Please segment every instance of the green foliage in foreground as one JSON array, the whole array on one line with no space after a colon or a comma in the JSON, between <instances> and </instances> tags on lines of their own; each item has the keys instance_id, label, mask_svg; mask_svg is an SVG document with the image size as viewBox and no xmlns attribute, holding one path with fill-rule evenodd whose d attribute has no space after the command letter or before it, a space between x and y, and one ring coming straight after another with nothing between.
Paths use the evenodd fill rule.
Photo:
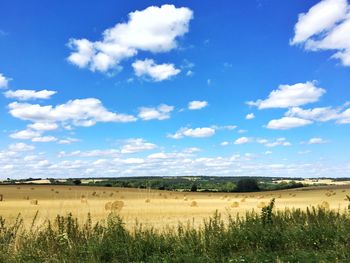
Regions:
<instances>
[{"instance_id":1,"label":"green foliage in foreground","mask_svg":"<svg viewBox=\"0 0 350 263\"><path fill-rule=\"evenodd\" d=\"M71 215L64 217L58 216L54 222L48 223L39 229L33 228L27 231L21 229L21 218L15 224L9 225L0 217L0 262L350 262L350 214L327 210L320 208L312 208L306 211L296 210L273 213L273 201L269 206L265 207L260 215L249 213L243 218L228 218L228 223L224 223L219 213L207 220L201 229L180 225L176 229L160 232L136 226L134 231L127 231L124 226L122 220L117 216L110 215L105 223L93 225L89 219L84 225L79 225Z\"/></svg>"}]
</instances>

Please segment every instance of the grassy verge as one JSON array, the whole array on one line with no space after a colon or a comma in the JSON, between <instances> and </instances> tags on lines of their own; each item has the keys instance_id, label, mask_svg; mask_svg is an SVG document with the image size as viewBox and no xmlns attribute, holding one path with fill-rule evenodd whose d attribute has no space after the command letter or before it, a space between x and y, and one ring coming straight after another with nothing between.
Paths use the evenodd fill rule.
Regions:
<instances>
[{"instance_id":1,"label":"grassy verge","mask_svg":"<svg viewBox=\"0 0 350 263\"><path fill-rule=\"evenodd\" d=\"M70 215L66 216L57 216L55 221L47 223L39 228L33 227L28 230L22 229L22 221L19 216L16 223L10 225L0 216L0 262L350 262L350 214L318 208L311 208L306 211L296 210L288 210L272 213L273 202L262 210L261 214L248 213L244 218L230 218L226 224L218 213L205 221L202 228L197 229L184 225L179 225L177 229L161 232L151 229L145 229L140 226L135 226L135 230L127 232L121 219L115 215L110 215L105 223L98 223L93 225L89 219L84 225L79 225L77 220Z\"/></svg>"}]
</instances>

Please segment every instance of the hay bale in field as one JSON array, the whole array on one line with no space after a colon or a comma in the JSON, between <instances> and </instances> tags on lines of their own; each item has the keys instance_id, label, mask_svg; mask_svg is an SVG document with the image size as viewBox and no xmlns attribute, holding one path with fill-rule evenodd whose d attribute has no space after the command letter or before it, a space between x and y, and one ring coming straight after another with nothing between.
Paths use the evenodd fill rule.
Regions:
<instances>
[{"instance_id":1,"label":"hay bale in field","mask_svg":"<svg viewBox=\"0 0 350 263\"><path fill-rule=\"evenodd\" d=\"M52 187L51 190L51 191L55 191Z\"/></svg>"},{"instance_id":2,"label":"hay bale in field","mask_svg":"<svg viewBox=\"0 0 350 263\"><path fill-rule=\"evenodd\" d=\"M245 202L246 200L246 198L243 198L239 201L241 202Z\"/></svg>"},{"instance_id":3,"label":"hay bale in field","mask_svg":"<svg viewBox=\"0 0 350 263\"><path fill-rule=\"evenodd\" d=\"M112 202L107 202L105 205L105 210L111 210Z\"/></svg>"},{"instance_id":4,"label":"hay bale in field","mask_svg":"<svg viewBox=\"0 0 350 263\"><path fill-rule=\"evenodd\" d=\"M117 212L121 211L124 205L124 202L119 200L112 202L111 206L111 210Z\"/></svg>"},{"instance_id":5,"label":"hay bale in field","mask_svg":"<svg viewBox=\"0 0 350 263\"><path fill-rule=\"evenodd\" d=\"M83 204L87 204L88 203L86 198L81 198L81 203Z\"/></svg>"},{"instance_id":6,"label":"hay bale in field","mask_svg":"<svg viewBox=\"0 0 350 263\"><path fill-rule=\"evenodd\" d=\"M31 190L35 190L34 186L33 188L32 186Z\"/></svg>"},{"instance_id":7,"label":"hay bale in field","mask_svg":"<svg viewBox=\"0 0 350 263\"><path fill-rule=\"evenodd\" d=\"M186 197L183 198L184 201L188 201L188 198Z\"/></svg>"},{"instance_id":8,"label":"hay bale in field","mask_svg":"<svg viewBox=\"0 0 350 263\"><path fill-rule=\"evenodd\" d=\"M329 209L330 207L329 203L327 201L323 201L320 206L325 209Z\"/></svg>"},{"instance_id":9,"label":"hay bale in field","mask_svg":"<svg viewBox=\"0 0 350 263\"><path fill-rule=\"evenodd\" d=\"M30 203L30 204L34 205L38 205L38 200L34 199L35 200L31 200Z\"/></svg>"},{"instance_id":10,"label":"hay bale in field","mask_svg":"<svg viewBox=\"0 0 350 263\"><path fill-rule=\"evenodd\" d=\"M178 199L178 196L175 196L174 199Z\"/></svg>"},{"instance_id":11,"label":"hay bale in field","mask_svg":"<svg viewBox=\"0 0 350 263\"><path fill-rule=\"evenodd\" d=\"M342 192L346 192L346 190L342 190Z\"/></svg>"},{"instance_id":12,"label":"hay bale in field","mask_svg":"<svg viewBox=\"0 0 350 263\"><path fill-rule=\"evenodd\" d=\"M257 204L257 208L262 208L266 206L266 203L264 202L260 202Z\"/></svg>"},{"instance_id":13,"label":"hay bale in field","mask_svg":"<svg viewBox=\"0 0 350 263\"><path fill-rule=\"evenodd\" d=\"M24 197L25 200L29 200L30 199L29 196Z\"/></svg>"},{"instance_id":14,"label":"hay bale in field","mask_svg":"<svg viewBox=\"0 0 350 263\"><path fill-rule=\"evenodd\" d=\"M333 192L332 195L336 195L336 192Z\"/></svg>"},{"instance_id":15,"label":"hay bale in field","mask_svg":"<svg viewBox=\"0 0 350 263\"><path fill-rule=\"evenodd\" d=\"M0 202L4 201L3 200L3 194L0 194Z\"/></svg>"},{"instance_id":16,"label":"hay bale in field","mask_svg":"<svg viewBox=\"0 0 350 263\"><path fill-rule=\"evenodd\" d=\"M20 188L22 187L17 187L18 190L22 189Z\"/></svg>"},{"instance_id":17,"label":"hay bale in field","mask_svg":"<svg viewBox=\"0 0 350 263\"><path fill-rule=\"evenodd\" d=\"M328 197L329 197L333 194L327 192L324 194Z\"/></svg>"},{"instance_id":18,"label":"hay bale in field","mask_svg":"<svg viewBox=\"0 0 350 263\"><path fill-rule=\"evenodd\" d=\"M145 203L150 203L150 199L146 198L148 199L145 199Z\"/></svg>"},{"instance_id":19,"label":"hay bale in field","mask_svg":"<svg viewBox=\"0 0 350 263\"><path fill-rule=\"evenodd\" d=\"M197 207L198 205L199 204L195 201L192 201L190 204L191 207Z\"/></svg>"},{"instance_id":20,"label":"hay bale in field","mask_svg":"<svg viewBox=\"0 0 350 263\"><path fill-rule=\"evenodd\" d=\"M56 194L59 194L59 191L55 191Z\"/></svg>"},{"instance_id":21,"label":"hay bale in field","mask_svg":"<svg viewBox=\"0 0 350 263\"><path fill-rule=\"evenodd\" d=\"M231 206L232 208L236 208L239 207L239 202L236 201L232 203Z\"/></svg>"},{"instance_id":22,"label":"hay bale in field","mask_svg":"<svg viewBox=\"0 0 350 263\"><path fill-rule=\"evenodd\" d=\"M109 196L112 197L114 195L113 191L112 194L111 192Z\"/></svg>"}]
</instances>

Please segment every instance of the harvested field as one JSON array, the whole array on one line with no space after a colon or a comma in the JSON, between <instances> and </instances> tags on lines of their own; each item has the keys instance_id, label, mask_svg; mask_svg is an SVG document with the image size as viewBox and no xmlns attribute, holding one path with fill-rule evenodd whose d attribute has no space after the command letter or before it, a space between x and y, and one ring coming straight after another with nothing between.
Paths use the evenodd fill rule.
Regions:
<instances>
[{"instance_id":1,"label":"harvested field","mask_svg":"<svg viewBox=\"0 0 350 263\"><path fill-rule=\"evenodd\" d=\"M350 185L305 188L288 190L254 193L225 193L175 192L141 189L81 186L61 186L39 185L34 186L26 185L0 185L0 194L2 200L0 204L0 214L10 221L14 221L19 213L24 217L25 223L30 224L37 210L39 211L38 222L42 222L48 219L53 219L58 214L63 215L71 213L82 221L86 220L88 212L94 221L103 220L110 213L118 213L124 220L128 228L135 224L136 220L146 226L152 226L159 228L170 226L175 226L180 222L186 223L190 222L195 225L201 224L204 218L211 216L216 210L224 215L228 213L242 215L249 211L257 211L272 198L276 198L276 209L293 208L305 209L309 206L317 206L344 211L348 205L346 194L350 192Z\"/></svg>"}]
</instances>

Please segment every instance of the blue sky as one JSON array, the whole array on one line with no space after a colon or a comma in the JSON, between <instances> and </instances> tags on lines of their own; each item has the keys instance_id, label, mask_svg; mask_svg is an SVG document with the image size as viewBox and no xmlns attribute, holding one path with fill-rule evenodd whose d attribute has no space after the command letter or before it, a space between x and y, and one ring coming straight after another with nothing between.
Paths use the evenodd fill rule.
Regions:
<instances>
[{"instance_id":1,"label":"blue sky","mask_svg":"<svg viewBox=\"0 0 350 263\"><path fill-rule=\"evenodd\" d=\"M301 1L216 1L214 6L210 1L134 1L54 1L49 2L5 0L0 5L0 178L106 176L151 176L176 175L342 177L349 176L350 170L349 147L350 103L350 4L345 0Z\"/></svg>"}]
</instances>

